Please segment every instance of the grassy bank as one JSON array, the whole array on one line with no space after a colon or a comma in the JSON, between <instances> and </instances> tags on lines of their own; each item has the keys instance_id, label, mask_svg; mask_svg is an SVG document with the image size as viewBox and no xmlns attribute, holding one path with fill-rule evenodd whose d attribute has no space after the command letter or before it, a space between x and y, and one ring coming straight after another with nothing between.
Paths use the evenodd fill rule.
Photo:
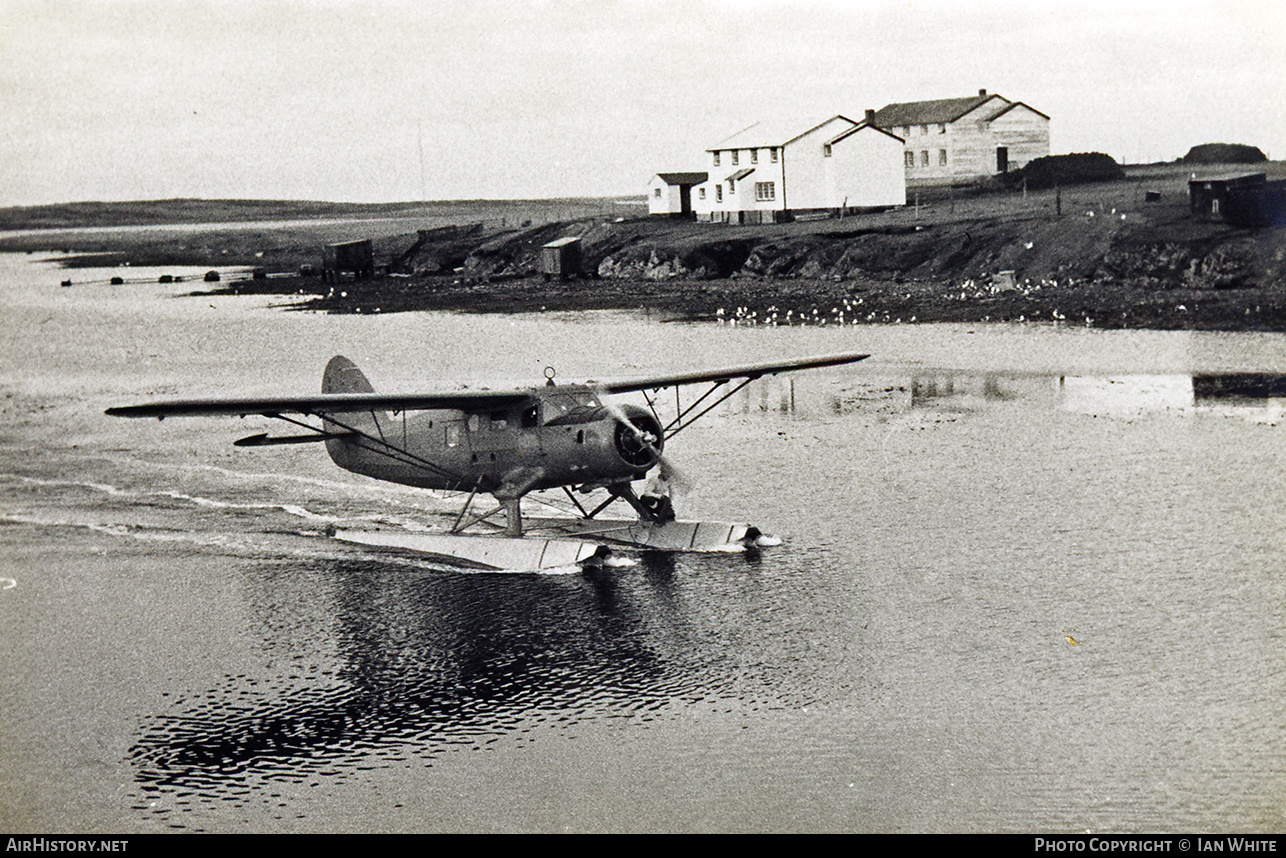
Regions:
<instances>
[{"instance_id":1,"label":"grassy bank","mask_svg":"<svg viewBox=\"0 0 1286 858\"><path fill-rule=\"evenodd\" d=\"M1023 320L1110 327L1286 331L1286 230L1244 230L1189 214L1186 166L1129 167L1125 180L1038 192L912 192L907 207L832 219L756 226L715 225L636 216L640 207L604 201L444 204L326 209L323 204L282 204L274 224L263 219L271 206L219 203L184 206L188 224L234 208L247 216L239 224L206 228L57 231L50 228L0 238L0 250L83 250L138 264L251 265L283 276L221 284L222 290L293 295L299 308L356 313L438 310L502 312L604 308L749 324L768 324ZM302 265L320 266L323 243L371 237L384 277L335 284L299 274ZM539 275L540 246L564 235L581 237L584 278L548 281ZM470 229L426 231L448 223L472 225ZM1272 176L1286 175L1286 164L1266 165Z\"/></svg>"}]
</instances>

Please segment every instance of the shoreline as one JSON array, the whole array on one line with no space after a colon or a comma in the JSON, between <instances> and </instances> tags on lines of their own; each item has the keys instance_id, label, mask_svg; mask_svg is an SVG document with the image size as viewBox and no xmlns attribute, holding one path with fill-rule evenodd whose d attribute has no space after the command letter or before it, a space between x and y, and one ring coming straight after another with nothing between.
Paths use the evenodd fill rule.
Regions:
<instances>
[{"instance_id":1,"label":"shoreline","mask_svg":"<svg viewBox=\"0 0 1286 858\"><path fill-rule=\"evenodd\" d=\"M199 266L256 268L258 278L194 285L191 295L256 294L283 296L285 309L356 314L427 311L520 313L616 310L674 319L750 325L1041 322L1109 328L1286 332L1286 228L1244 229L1189 211L1186 168L1171 165L1137 170L1126 180L1027 193L915 194L914 205L836 218L750 226L624 216L611 209L568 212L564 202L539 214L528 203L452 209L457 225L408 218L403 211L384 220L233 224L198 230L157 226L139 230L83 229L0 235L0 251L69 253L63 266ZM369 239L377 274L360 280L342 272L318 277L325 243ZM581 249L580 275L567 279L541 276L541 248L559 238L577 238ZM193 217L208 214L209 204L193 209Z\"/></svg>"}]
</instances>

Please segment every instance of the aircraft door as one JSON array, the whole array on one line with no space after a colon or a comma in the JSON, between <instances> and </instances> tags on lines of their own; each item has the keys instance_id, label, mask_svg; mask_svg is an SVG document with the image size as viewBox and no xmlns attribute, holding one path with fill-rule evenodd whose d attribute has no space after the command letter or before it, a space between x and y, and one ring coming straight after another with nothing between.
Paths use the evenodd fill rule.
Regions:
<instances>
[{"instance_id":1,"label":"aircraft door","mask_svg":"<svg viewBox=\"0 0 1286 858\"><path fill-rule=\"evenodd\" d=\"M518 463L520 435L518 415L508 411L470 413L465 420L465 427L474 461L485 468L494 466L506 469Z\"/></svg>"},{"instance_id":2,"label":"aircraft door","mask_svg":"<svg viewBox=\"0 0 1286 858\"><path fill-rule=\"evenodd\" d=\"M517 441L517 450L519 459L526 462L543 463L545 453L539 421L539 403L532 402L523 406L517 417L518 430Z\"/></svg>"}]
</instances>

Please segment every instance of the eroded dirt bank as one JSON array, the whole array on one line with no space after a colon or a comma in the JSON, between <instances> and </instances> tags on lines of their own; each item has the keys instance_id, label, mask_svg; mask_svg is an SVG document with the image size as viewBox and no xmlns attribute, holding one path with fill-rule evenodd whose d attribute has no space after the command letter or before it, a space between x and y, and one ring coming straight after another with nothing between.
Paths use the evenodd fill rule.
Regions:
<instances>
[{"instance_id":1,"label":"eroded dirt bank","mask_svg":"<svg viewBox=\"0 0 1286 858\"><path fill-rule=\"evenodd\" d=\"M573 311L587 309L640 310L677 318L760 324L1036 320L1096 326L1286 331L1286 229L1246 230L1189 213L1185 172L1140 173L1129 181L1038 193L922 198L901 209L816 221L756 226L706 224L650 218L584 217L529 226L474 225L373 235L377 264L388 273L371 279L331 282L300 272L302 266L319 266L322 238L303 227L212 230L198 234L133 233L79 246L137 264L257 265L272 277L221 282L217 291L290 295L289 307L340 313L378 313L426 310L477 312ZM540 276L541 246L570 235L581 239L581 277L565 280Z\"/></svg>"}]
</instances>

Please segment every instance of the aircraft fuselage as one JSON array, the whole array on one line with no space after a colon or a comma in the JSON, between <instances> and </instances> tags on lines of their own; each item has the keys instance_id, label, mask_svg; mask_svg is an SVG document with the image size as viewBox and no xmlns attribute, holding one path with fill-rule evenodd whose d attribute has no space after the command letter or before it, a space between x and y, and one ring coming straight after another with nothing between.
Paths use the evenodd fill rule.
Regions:
<instances>
[{"instance_id":1,"label":"aircraft fuselage","mask_svg":"<svg viewBox=\"0 0 1286 858\"><path fill-rule=\"evenodd\" d=\"M488 492L499 498L516 497L533 490L564 486L605 485L638 479L659 460L663 444L661 427L651 412L633 405L606 406L592 387L579 385L532 388L527 397L506 406L472 410L450 408L404 412L361 412L330 414L325 419L326 431L337 433L359 431L358 437L332 438L325 442L329 454L338 467L374 478L421 488Z\"/></svg>"}]
</instances>

